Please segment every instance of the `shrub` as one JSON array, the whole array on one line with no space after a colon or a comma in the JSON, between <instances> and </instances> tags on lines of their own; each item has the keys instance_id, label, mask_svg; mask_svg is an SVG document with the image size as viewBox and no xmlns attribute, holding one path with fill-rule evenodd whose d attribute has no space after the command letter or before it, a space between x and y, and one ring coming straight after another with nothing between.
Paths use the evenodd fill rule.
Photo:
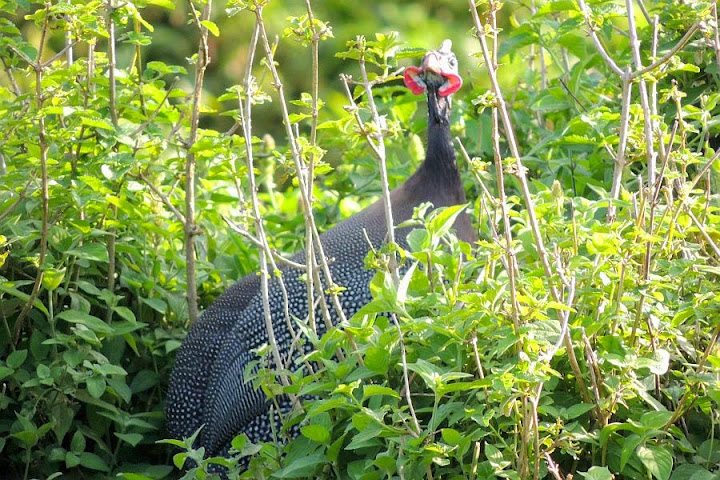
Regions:
<instances>
[{"instance_id":1,"label":"shrub","mask_svg":"<svg viewBox=\"0 0 720 480\"><path fill-rule=\"evenodd\" d=\"M709 2L657 2L647 5L557 0L517 9L491 2L461 19L476 37L455 43L478 54L477 65L463 61L468 87L455 96L453 128L468 153L465 164L480 239L477 245L462 244L448 230L458 209L419 209L407 252L392 244L368 257L374 301L319 339L302 320L313 352L282 370L273 364L270 346L257 353L262 369L253 381L267 392L310 398L285 421L286 427L298 426L300 437L257 446L238 436L235 458L204 460L189 440L168 442L182 448L175 463L189 456L197 465L184 475L202 478L217 463L246 478L571 478L716 478L719 454L714 427L718 420L718 268L717 125L718 31L716 6ZM423 156L424 109L397 86L396 68L422 52L402 44L395 33L354 38L340 54L345 70L368 68L368 82L349 83L350 99L331 93L278 91L284 64L274 79L275 50L258 48L256 66L242 81L203 101L201 95L215 37L222 39L231 23L205 3L188 3L187 12L198 46L182 66L143 55L156 40L150 20L171 2L30 4L11 0L2 4L0 55L5 70L0 89L0 243L0 381L0 468L11 477L123 474L128 480L172 476L163 427L164 381L188 323L231 280L252 272L269 252L224 231L225 217L235 230L282 253L300 248L306 239L298 171L309 178L316 223L326 227L368 203L368 196L402 181ZM281 29L280 45L297 44L315 86L329 57L312 63L321 43L331 41L333 23L297 6ZM226 6L234 21L257 24L272 39L259 3L236 0ZM259 111L278 119L285 107L290 128L242 135ZM387 144L388 184L366 183L379 170L367 138ZM389 255L396 255L402 267L398 283L387 269ZM217 127L225 115L235 122L225 131ZM369 94L378 102L378 117L368 107ZM259 189L248 188L251 173L257 174ZM248 142L256 160L248 165ZM499 59L497 72L484 66ZM342 104L359 102L345 113Z\"/></svg>"}]
</instances>

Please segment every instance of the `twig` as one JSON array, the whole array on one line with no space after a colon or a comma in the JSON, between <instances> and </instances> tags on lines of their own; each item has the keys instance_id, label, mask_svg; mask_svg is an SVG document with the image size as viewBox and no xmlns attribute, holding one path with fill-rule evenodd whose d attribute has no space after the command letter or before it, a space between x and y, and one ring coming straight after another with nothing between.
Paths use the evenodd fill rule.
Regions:
<instances>
[{"instance_id":1,"label":"twig","mask_svg":"<svg viewBox=\"0 0 720 480\"><path fill-rule=\"evenodd\" d=\"M186 221L184 216L172 203L166 195L159 191L149 179L141 172L135 174L130 174L131 177L138 178L142 180L150 189L154 194L158 196L163 203L176 217L181 224L185 227Z\"/></svg>"},{"instance_id":2,"label":"twig","mask_svg":"<svg viewBox=\"0 0 720 480\"><path fill-rule=\"evenodd\" d=\"M494 68L487 68L496 99L499 114L506 132L506 138L515 162L516 176L520 182L524 200L526 204L528 216L528 222L535 242L535 246L549 284L550 290L554 299L559 302L560 297L559 293L553 282L553 271L549 261L535 211L534 201L530 192L529 185L514 132L508 109L503 96ZM483 27L473 0L469 0L469 5L475 24L476 36L479 40L486 65L491 66L493 63L484 33Z\"/></svg>"},{"instance_id":3,"label":"twig","mask_svg":"<svg viewBox=\"0 0 720 480\"><path fill-rule=\"evenodd\" d=\"M108 37L107 46L108 64L109 86L109 107L111 116L111 120L114 126L118 127L118 116L116 102L116 78L115 74L116 64L115 25L111 16L115 9L114 0L107 0L105 7L105 24Z\"/></svg>"},{"instance_id":4,"label":"twig","mask_svg":"<svg viewBox=\"0 0 720 480\"><path fill-rule=\"evenodd\" d=\"M179 80L179 77L176 76L168 87L164 97L158 104L154 111L147 117L147 119L130 134L130 138L135 137L141 133L147 126L151 124L154 119L160 111L172 92L175 85Z\"/></svg>"},{"instance_id":5,"label":"twig","mask_svg":"<svg viewBox=\"0 0 720 480\"><path fill-rule=\"evenodd\" d=\"M326 287L329 292L335 310L341 322L346 322L346 317L332 280L332 276L316 224L312 212L312 208L307 193L307 173L300 155L297 143L290 120L282 82L276 68L273 51L268 40L263 18L263 6L258 0L254 0L256 20L259 27L260 39L264 48L268 67L271 73L274 85L279 97L279 102L284 124L297 174L297 178L300 189L303 212L306 227L312 231L314 245L315 261L320 265L327 284ZM362 363L362 358L358 354L358 360Z\"/></svg>"},{"instance_id":6,"label":"twig","mask_svg":"<svg viewBox=\"0 0 720 480\"><path fill-rule=\"evenodd\" d=\"M0 223L15 210L18 206L22 200L26 198L26 192L32 182L32 179L25 183L23 190L19 194L17 199L0 214Z\"/></svg>"},{"instance_id":7,"label":"twig","mask_svg":"<svg viewBox=\"0 0 720 480\"><path fill-rule=\"evenodd\" d=\"M224 216L222 216L223 219L230 228L234 231L250 241L256 246L261 249L265 249L265 244L260 240L254 236L248 231ZM306 265L295 262L280 255L274 250L270 249L270 253L276 262L297 270L306 271Z\"/></svg>"},{"instance_id":8,"label":"twig","mask_svg":"<svg viewBox=\"0 0 720 480\"><path fill-rule=\"evenodd\" d=\"M389 185L387 173L386 152L384 138L387 128L385 124L385 120L380 118L376 106L371 86L369 82L366 68L365 55L365 51L362 47L360 55L359 63L366 95L375 127L371 136L374 137L376 149L374 149L378 160L381 179L382 196L385 214L386 226L388 242L391 244L395 243L394 227ZM395 253L391 254L388 267L395 284L399 282L397 270L396 258Z\"/></svg>"},{"instance_id":9,"label":"twig","mask_svg":"<svg viewBox=\"0 0 720 480\"><path fill-rule=\"evenodd\" d=\"M194 17L196 25L200 33L195 76L195 83L192 95L192 105L190 121L190 132L186 144L187 152L185 166L185 214L184 233L186 265L187 299L190 324L195 322L198 316L196 266L195 237L198 233L198 229L195 223L195 181L196 157L192 148L197 141L201 99L205 72L210 61L208 45L208 29L202 23L210 18L212 7L212 0L207 0L204 6L202 14L202 20L199 19L192 0L187 0Z\"/></svg>"},{"instance_id":10,"label":"twig","mask_svg":"<svg viewBox=\"0 0 720 480\"><path fill-rule=\"evenodd\" d=\"M544 454L546 460L548 472L552 474L553 478L556 480L565 480L560 473L558 465L555 463L549 453Z\"/></svg>"},{"instance_id":11,"label":"twig","mask_svg":"<svg viewBox=\"0 0 720 480\"><path fill-rule=\"evenodd\" d=\"M583 329L582 330L582 337L585 347L587 362L589 365L588 372L589 370L594 396L595 394L594 408L597 417L602 427L606 426L607 418L601 407L601 403L602 401L600 391L601 379L597 359L590 343Z\"/></svg>"},{"instance_id":12,"label":"twig","mask_svg":"<svg viewBox=\"0 0 720 480\"><path fill-rule=\"evenodd\" d=\"M614 222L616 208L614 203L619 197L623 172L626 165L625 157L629 126L629 113L631 97L630 67L628 66L622 76L623 87L621 101L622 101L620 125L619 140L614 166L612 183L610 195L610 203L607 214L608 223Z\"/></svg>"},{"instance_id":13,"label":"twig","mask_svg":"<svg viewBox=\"0 0 720 480\"><path fill-rule=\"evenodd\" d=\"M0 61L2 61L3 66L7 76L13 89L13 92L16 97L22 96L22 92L19 87L16 81L12 72L12 68L7 64L5 57L0 57ZM9 44L8 46L17 53L18 51L13 45Z\"/></svg>"},{"instance_id":14,"label":"twig","mask_svg":"<svg viewBox=\"0 0 720 480\"><path fill-rule=\"evenodd\" d=\"M396 316L395 313L391 313L391 317L398 333L398 339L401 350L401 362L403 370L404 391L406 399L413 422L415 430L409 430L414 437L418 438L422 430L421 430L413 405L411 395L411 391L409 382L407 361L403 334Z\"/></svg>"},{"instance_id":15,"label":"twig","mask_svg":"<svg viewBox=\"0 0 720 480\"><path fill-rule=\"evenodd\" d=\"M718 260L720 260L720 249L714 241L707 232L703 225L692 212L689 206L685 205L684 209L695 225L701 233L706 241L714 252Z\"/></svg>"},{"instance_id":16,"label":"twig","mask_svg":"<svg viewBox=\"0 0 720 480\"><path fill-rule=\"evenodd\" d=\"M623 71L611 57L610 57L596 33L596 29L590 22L591 12L584 0L578 0L585 22L588 27L591 38L597 50L613 72L614 72L619 76L623 76Z\"/></svg>"},{"instance_id":17,"label":"twig","mask_svg":"<svg viewBox=\"0 0 720 480\"><path fill-rule=\"evenodd\" d=\"M269 296L269 278L268 263L271 255L261 218L256 186L254 161L252 145L252 105L253 93L251 89L252 81L252 66L257 43L261 30L261 26L257 18L251 42L251 52L249 56L245 79L245 88L246 94L245 103L239 102L239 113L243 128L245 142L249 189L251 194L251 202L255 227L261 247L260 263L261 285L261 295L263 303L263 314L270 347L277 371L282 372L285 368L275 336ZM289 385L289 381L285 373L279 373L280 380L285 386Z\"/></svg>"},{"instance_id":18,"label":"twig","mask_svg":"<svg viewBox=\"0 0 720 480\"><path fill-rule=\"evenodd\" d=\"M318 48L319 36L314 23L314 17L310 0L306 0L306 7L310 29L312 33L311 48L313 76L311 96L312 100L311 113L312 119L311 123L310 142L311 148L315 147L317 143L318 107L319 73L319 53ZM309 305L313 304L316 276L313 271L315 257L314 252L313 232L311 228L306 228L306 271L310 274L306 275L306 291ZM308 160L307 191L306 195L309 204L313 205L315 155L311 152ZM312 332L316 332L315 308L308 308L308 323ZM324 317L325 321L329 323L329 311ZM324 297L323 291L318 291L319 297Z\"/></svg>"},{"instance_id":19,"label":"twig","mask_svg":"<svg viewBox=\"0 0 720 480\"><path fill-rule=\"evenodd\" d=\"M714 31L713 42L713 46L715 51L716 65L719 72L720 70L720 25L718 22L718 5L716 1L713 5L713 17L715 25Z\"/></svg>"},{"instance_id":20,"label":"twig","mask_svg":"<svg viewBox=\"0 0 720 480\"><path fill-rule=\"evenodd\" d=\"M49 228L49 186L48 157L49 145L47 139L45 125L45 114L40 114L37 119L38 125L38 144L40 156L41 172L42 217L38 264L38 268L31 293L16 319L14 333L12 341L13 349L17 346L25 323L25 319L38 297L45 271L45 260L48 248ZM46 98L43 89L43 82L44 68L40 61L44 52L45 40L49 26L49 13L50 4L46 4L44 20L36 61L28 62L35 69L35 92L38 112L42 112Z\"/></svg>"},{"instance_id":21,"label":"twig","mask_svg":"<svg viewBox=\"0 0 720 480\"><path fill-rule=\"evenodd\" d=\"M673 48L660 58L652 63L648 66L634 71L631 75L631 81L651 71L664 64L668 61L689 42L692 37L700 28L700 22L695 22Z\"/></svg>"}]
</instances>

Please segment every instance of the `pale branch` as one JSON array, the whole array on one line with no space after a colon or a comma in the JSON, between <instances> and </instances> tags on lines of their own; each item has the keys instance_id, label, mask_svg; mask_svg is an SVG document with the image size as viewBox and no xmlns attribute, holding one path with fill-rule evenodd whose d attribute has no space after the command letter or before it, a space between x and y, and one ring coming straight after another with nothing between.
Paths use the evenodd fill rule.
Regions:
<instances>
[{"instance_id":1,"label":"pale branch","mask_svg":"<svg viewBox=\"0 0 720 480\"><path fill-rule=\"evenodd\" d=\"M179 81L179 77L176 76L168 87L163 99L158 104L154 111L148 116L146 120L133 131L130 135L131 138L137 136L142 133L145 128L150 125L161 110L164 104L165 104L173 90L175 85ZM137 141L136 146L137 148Z\"/></svg>"},{"instance_id":2,"label":"pale branch","mask_svg":"<svg viewBox=\"0 0 720 480\"><path fill-rule=\"evenodd\" d=\"M528 222L535 242L535 246L549 285L552 296L556 301L560 301L560 295L553 281L554 273L549 261L543 238L536 215L534 201L531 194L525 170L521 157L507 106L498 81L496 70L492 67L493 63L484 33L484 29L473 0L468 0L475 26L476 35L481 46L483 57L488 68L488 72L497 104L498 111L506 133L506 138L515 162L516 175L519 180L528 215Z\"/></svg>"},{"instance_id":3,"label":"pale branch","mask_svg":"<svg viewBox=\"0 0 720 480\"><path fill-rule=\"evenodd\" d=\"M614 166L612 182L610 194L610 204L607 213L607 219L609 223L615 220L615 201L619 198L620 190L622 183L622 177L626 164L625 158L629 126L629 115L631 99L631 94L630 67L628 66L622 76L622 80L623 86L621 100L622 104L619 128L619 139Z\"/></svg>"},{"instance_id":4,"label":"pale branch","mask_svg":"<svg viewBox=\"0 0 720 480\"><path fill-rule=\"evenodd\" d=\"M252 107L253 92L251 88L252 82L252 67L259 37L262 27L257 17L252 37L250 54L248 60L244 82L246 91L245 102L239 101L239 114L242 125L245 142L249 189L255 228L261 248L260 263L260 281L264 323L268 334L268 341L277 370L281 372L285 369L285 364L282 359L274 332L269 295L269 282L270 274L268 266L272 258L271 250L268 244L264 226L262 222L257 191L252 143ZM280 380L283 385L290 385L286 374L279 374ZM285 301L286 312L289 307L286 299ZM292 336L294 332L290 330Z\"/></svg>"},{"instance_id":5,"label":"pale branch","mask_svg":"<svg viewBox=\"0 0 720 480\"><path fill-rule=\"evenodd\" d=\"M225 216L221 216L228 226L234 231L247 239L257 247L264 250L265 244L260 240L254 236L248 231ZM306 266L307 265L295 262L280 255L274 250L270 249L270 252L274 260L278 263L288 267L302 271L306 271Z\"/></svg>"},{"instance_id":6,"label":"pale branch","mask_svg":"<svg viewBox=\"0 0 720 480\"><path fill-rule=\"evenodd\" d=\"M634 71L631 75L631 81L641 76L654 70L667 62L687 44L695 33L700 29L700 22L695 22L688 30L675 46L659 59L655 61L648 66Z\"/></svg>"},{"instance_id":7,"label":"pale branch","mask_svg":"<svg viewBox=\"0 0 720 480\"><path fill-rule=\"evenodd\" d=\"M404 392L415 430L410 430L411 435L417 438L422 431L417 418L412 401L411 392L408 373L408 369L405 346L403 334L399 323L395 313L391 313L391 317L398 333L398 339L401 351L401 363L403 371Z\"/></svg>"},{"instance_id":8,"label":"pale branch","mask_svg":"<svg viewBox=\"0 0 720 480\"><path fill-rule=\"evenodd\" d=\"M654 150L653 133L653 123L650 109L647 85L645 79L641 77L639 81L639 88L641 104L643 112L645 141L647 162L647 187L654 187L656 175L656 155ZM633 62L636 70L642 70L643 67L640 52L640 41L638 37L634 16L633 0L625 0L628 19L628 26L630 37L630 44L633 58Z\"/></svg>"},{"instance_id":9,"label":"pale branch","mask_svg":"<svg viewBox=\"0 0 720 480\"><path fill-rule=\"evenodd\" d=\"M22 93L12 71L12 69L7 63L5 57L0 57L0 61L2 61L5 72L8 79L9 80L13 90L13 94L17 97L21 97ZM9 44L8 46L15 52L19 51Z\"/></svg>"},{"instance_id":10,"label":"pale branch","mask_svg":"<svg viewBox=\"0 0 720 480\"><path fill-rule=\"evenodd\" d=\"M310 143L312 149L317 146L317 132L319 109L318 105L319 87L319 43L320 37L315 26L314 16L310 0L306 0L306 8L308 15L309 27L312 33L311 47L312 63L312 89L311 96L312 100L311 111L312 118L311 122ZM316 276L313 271L315 255L312 229L306 227L306 271L311 273L306 276L306 293L309 305L313 304ZM314 181L315 154L311 152L308 159L307 196L309 204L313 205ZM308 308L308 321L311 331L316 332L315 308ZM329 312L324 317L329 323ZM319 290L318 295L323 298L323 293Z\"/></svg>"},{"instance_id":11,"label":"pale branch","mask_svg":"<svg viewBox=\"0 0 720 480\"><path fill-rule=\"evenodd\" d=\"M16 319L14 332L11 343L14 350L20 339L26 318L37 298L41 289L45 271L45 261L48 249L50 218L50 209L48 155L50 147L47 137L45 115L41 114L37 117L38 129L38 143L41 174L41 194L42 214L39 252L37 264L38 266L32 290ZM37 60L33 65L35 72L35 94L38 112L42 112L46 96L43 85L44 68L40 62L44 51L45 40L49 26L49 17L48 12L50 5L46 3L45 10L46 10L42 29L41 38L37 54Z\"/></svg>"},{"instance_id":12,"label":"pale branch","mask_svg":"<svg viewBox=\"0 0 720 480\"><path fill-rule=\"evenodd\" d=\"M294 164L295 164L300 192L301 203L306 227L311 231L314 243L315 260L321 267L334 308L341 322L345 322L347 319L336 291L327 259L314 218L307 187L307 172L300 154L290 119L283 85L277 70L273 50L268 39L262 14L263 8L259 1L254 0L256 21L259 27L260 40L264 49L268 68L271 74L274 86L278 94L280 108ZM358 356L359 361L362 362L361 358Z\"/></svg>"},{"instance_id":13,"label":"pale branch","mask_svg":"<svg viewBox=\"0 0 720 480\"><path fill-rule=\"evenodd\" d=\"M143 181L150 189L155 195L159 197L162 202L175 216L180 223L185 227L186 220L183 214L173 205L168 196L162 193L142 172L135 174L129 174L131 177L139 179Z\"/></svg>"},{"instance_id":14,"label":"pale branch","mask_svg":"<svg viewBox=\"0 0 720 480\"><path fill-rule=\"evenodd\" d=\"M109 108L113 125L116 127L118 126L118 116L116 100L116 49L115 24L111 16L115 9L114 0L107 0L105 7L105 25L108 37L107 44L108 67L109 83Z\"/></svg>"},{"instance_id":15,"label":"pale branch","mask_svg":"<svg viewBox=\"0 0 720 480\"><path fill-rule=\"evenodd\" d=\"M209 31L201 22L209 20L212 8L212 0L207 0L203 8L202 19L198 19L193 0L188 0L189 7L194 14L194 20L199 30L200 34L196 64L195 81L192 96L189 137L185 143L187 151L185 162L185 214L184 235L186 264L187 300L190 323L194 323L199 315L197 293L195 236L199 233L195 222L195 206L196 158L192 148L197 141L203 84L206 69L210 61L207 39Z\"/></svg>"},{"instance_id":16,"label":"pale branch","mask_svg":"<svg viewBox=\"0 0 720 480\"><path fill-rule=\"evenodd\" d=\"M693 222L700 232L705 240L711 248L715 254L719 262L720 260L720 249L709 234L703 224L697 218L689 207L685 205L684 209Z\"/></svg>"},{"instance_id":17,"label":"pale branch","mask_svg":"<svg viewBox=\"0 0 720 480\"><path fill-rule=\"evenodd\" d=\"M578 0L579 5L583 14L584 19L589 31L592 40L597 50L613 72L614 72L619 76L623 76L623 71L611 57L610 57L597 34L595 27L591 24L591 12L584 0Z\"/></svg>"},{"instance_id":18,"label":"pale branch","mask_svg":"<svg viewBox=\"0 0 720 480\"><path fill-rule=\"evenodd\" d=\"M372 92L372 88L369 82L367 73L364 52L361 52L359 63L366 95L375 127L374 131L375 143L377 147L377 158L379 163L382 197L384 208L388 243L395 244L394 226L389 183L387 172L387 159L384 139L387 128L385 120L381 118L378 112ZM399 283L397 268L397 260L394 252L390 257L389 265L388 266L395 285Z\"/></svg>"},{"instance_id":19,"label":"pale branch","mask_svg":"<svg viewBox=\"0 0 720 480\"><path fill-rule=\"evenodd\" d=\"M60 51L55 54L49 59L41 64L43 67L47 67L60 58L67 52L70 52L72 48L80 41L77 40L65 45ZM68 64L72 64L72 60L68 60Z\"/></svg>"},{"instance_id":20,"label":"pale branch","mask_svg":"<svg viewBox=\"0 0 720 480\"><path fill-rule=\"evenodd\" d=\"M718 21L718 3L714 1L713 8L714 29L713 42L713 46L715 53L716 65L719 72L720 70L720 25Z\"/></svg>"}]
</instances>

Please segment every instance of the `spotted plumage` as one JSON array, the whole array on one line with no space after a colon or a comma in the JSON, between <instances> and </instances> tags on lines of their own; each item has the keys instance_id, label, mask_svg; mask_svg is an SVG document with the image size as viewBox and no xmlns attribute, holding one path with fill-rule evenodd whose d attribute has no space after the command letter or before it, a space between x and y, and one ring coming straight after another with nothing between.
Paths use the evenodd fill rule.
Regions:
<instances>
[{"instance_id":1,"label":"spotted plumage","mask_svg":"<svg viewBox=\"0 0 720 480\"><path fill-rule=\"evenodd\" d=\"M224 454L235 434L246 433L251 441L271 440L272 427L268 402L263 393L244 380L243 375L247 365L257 357L251 351L268 342L258 276L250 275L232 286L211 305L190 331L180 350L171 376L167 410L167 423L170 434L177 438L188 437L204 424L197 442L206 448L206 455ZM428 102L428 134L426 159L414 174L402 185L391 192L394 221L400 223L412 217L414 207L429 201L437 207L462 204L466 201L455 158L449 127L450 95L462 85L450 42L446 40L440 50L428 52L420 67L407 68L405 83L415 93L427 92ZM333 282L346 288L340 296L347 317L351 316L371 299L368 285L373 273L365 269L364 260L369 249L368 238L376 249L386 238L385 213L381 202L377 202L322 234L321 239L329 263ZM282 290L276 280L270 284L269 297L274 332L281 356L287 356L293 340L285 319ZM282 275L289 298L289 309L293 316L306 319L308 312L306 288L299 271L284 268ZM461 239L472 242L474 235L467 215L463 214L456 220L455 227ZM407 230L401 229L396 232L397 242L406 248ZM305 252L299 252L292 259L299 263L305 263ZM318 321L318 332L323 334L324 324ZM332 321L337 322L336 313L331 308ZM287 410L289 404L283 403L280 409Z\"/></svg>"}]
</instances>

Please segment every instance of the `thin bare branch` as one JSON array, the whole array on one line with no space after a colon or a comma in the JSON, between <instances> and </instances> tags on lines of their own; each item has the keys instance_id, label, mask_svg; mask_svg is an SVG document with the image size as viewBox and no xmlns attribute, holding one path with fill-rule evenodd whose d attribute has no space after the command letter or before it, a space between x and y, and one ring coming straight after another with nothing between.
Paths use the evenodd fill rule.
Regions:
<instances>
[{"instance_id":1,"label":"thin bare branch","mask_svg":"<svg viewBox=\"0 0 720 480\"><path fill-rule=\"evenodd\" d=\"M648 66L634 71L631 75L631 81L641 76L654 70L667 62L687 44L700 27L700 22L696 22L690 27L686 33L678 42L674 47L659 59L655 61Z\"/></svg>"},{"instance_id":2,"label":"thin bare branch","mask_svg":"<svg viewBox=\"0 0 720 480\"><path fill-rule=\"evenodd\" d=\"M607 219L610 224L614 220L616 207L614 203L619 197L623 172L626 165L625 157L629 126L629 114L631 99L631 94L630 67L628 66L622 76L623 86L621 100L622 104L621 111L621 117L619 127L619 141L615 159L612 183L610 194L610 203L607 214Z\"/></svg>"},{"instance_id":3,"label":"thin bare branch","mask_svg":"<svg viewBox=\"0 0 720 480\"><path fill-rule=\"evenodd\" d=\"M408 370L405 347L403 334L399 323L395 313L391 313L391 317L398 333L398 338L401 351L401 362L403 369L403 376L405 397L407 402L415 430L409 430L414 437L418 437L422 431L415 412L412 400L408 374Z\"/></svg>"},{"instance_id":4,"label":"thin bare branch","mask_svg":"<svg viewBox=\"0 0 720 480\"><path fill-rule=\"evenodd\" d=\"M597 50L613 72L614 72L619 76L623 76L623 71L610 56L603 45L598 36L595 27L591 22L592 13L584 0L577 0L582 11L584 19L593 42Z\"/></svg>"},{"instance_id":5,"label":"thin bare branch","mask_svg":"<svg viewBox=\"0 0 720 480\"><path fill-rule=\"evenodd\" d=\"M226 217L222 216L223 219L230 228L234 231L250 241L257 247L261 249L265 249L265 244L260 240L254 236L247 230L243 228ZM280 255L270 248L270 252L276 262L285 266L302 271L306 271L306 265L292 261Z\"/></svg>"},{"instance_id":6,"label":"thin bare branch","mask_svg":"<svg viewBox=\"0 0 720 480\"><path fill-rule=\"evenodd\" d=\"M547 253L535 211L534 201L531 194L525 168L522 162L521 157L507 106L498 81L495 69L491 67L493 63L484 33L484 29L473 0L468 1L475 25L476 35L480 43L485 63L489 66L488 72L496 99L499 114L504 127L508 144L515 162L515 174L520 182L528 216L528 222L533 235L536 249L548 281L550 290L554 299L560 302L560 295L553 282L554 272L549 262Z\"/></svg>"},{"instance_id":7,"label":"thin bare branch","mask_svg":"<svg viewBox=\"0 0 720 480\"><path fill-rule=\"evenodd\" d=\"M194 323L198 316L197 288L196 279L196 258L195 238L198 233L198 229L195 223L195 181L196 158L192 148L197 140L201 101L205 72L210 60L207 40L209 31L201 22L209 20L212 8L212 0L207 0L203 8L202 19L198 19L193 0L188 0L189 5L194 14L196 24L200 32L200 36L196 64L195 83L192 95L192 101L189 136L185 144L187 151L185 165L185 215L184 232L186 267L187 299L190 323Z\"/></svg>"},{"instance_id":8,"label":"thin bare branch","mask_svg":"<svg viewBox=\"0 0 720 480\"><path fill-rule=\"evenodd\" d=\"M42 216L40 242L36 276L31 293L17 317L12 341L13 349L17 346L21 336L25 321L39 294L44 276L45 270L45 261L48 249L49 228L50 224L49 199L49 181L48 160L49 144L47 138L45 115L40 114L37 119L38 125L38 143L40 160L41 178ZM40 45L38 51L38 61L33 65L35 70L35 92L38 111L42 111L46 96L43 86L44 67L38 62L43 53L44 41L49 27L47 11L51 5L47 4L45 19L43 24Z\"/></svg>"}]
</instances>

